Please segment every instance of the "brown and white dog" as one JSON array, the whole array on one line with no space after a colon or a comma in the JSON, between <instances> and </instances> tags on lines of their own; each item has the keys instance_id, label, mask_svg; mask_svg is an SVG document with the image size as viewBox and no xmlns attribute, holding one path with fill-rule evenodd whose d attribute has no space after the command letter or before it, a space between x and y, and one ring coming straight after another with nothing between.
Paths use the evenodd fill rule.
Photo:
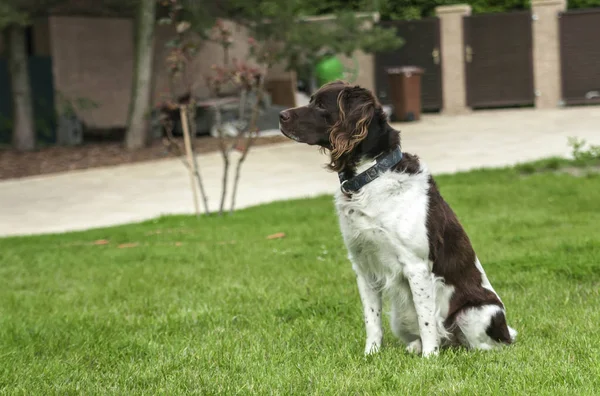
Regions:
<instances>
[{"instance_id":1,"label":"brown and white dog","mask_svg":"<svg viewBox=\"0 0 600 396\"><path fill-rule=\"evenodd\" d=\"M490 283L459 220L441 195L427 167L417 157L400 151L400 134L390 126L380 104L369 90L335 81L324 86L313 95L308 105L280 112L280 128L283 134L298 142L319 146L330 152L329 169L338 172L342 183L335 197L335 204L342 233L356 277L363 308L366 331L365 355L379 350L382 342L382 296L388 297L391 303L391 329L405 343L408 351L426 356L437 354L441 346L461 344L469 348L486 350L512 343L518 333L507 325L504 305Z\"/></svg>"}]
</instances>

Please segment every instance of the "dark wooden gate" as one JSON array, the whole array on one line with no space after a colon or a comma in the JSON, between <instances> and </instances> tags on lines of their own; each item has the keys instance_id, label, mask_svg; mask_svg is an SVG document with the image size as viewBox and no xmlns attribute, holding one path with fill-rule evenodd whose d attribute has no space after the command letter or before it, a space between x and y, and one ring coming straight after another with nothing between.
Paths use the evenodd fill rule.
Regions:
<instances>
[{"instance_id":1,"label":"dark wooden gate","mask_svg":"<svg viewBox=\"0 0 600 396\"><path fill-rule=\"evenodd\" d=\"M589 10L577 10L561 13L559 17L562 85L562 95L564 103L570 105L600 103L600 41L600 9L591 9Z\"/></svg>"},{"instance_id":2,"label":"dark wooden gate","mask_svg":"<svg viewBox=\"0 0 600 396\"><path fill-rule=\"evenodd\" d=\"M530 105L534 103L534 86L532 48L532 20L530 11L492 14L483 14L464 17L464 39L467 103L471 108L507 107L525 105Z\"/></svg>"},{"instance_id":3,"label":"dark wooden gate","mask_svg":"<svg viewBox=\"0 0 600 396\"><path fill-rule=\"evenodd\" d=\"M439 18L425 18L417 21L392 21L379 23L384 27L395 27L398 35L404 40L404 45L395 51L377 53L375 57L375 79L377 95L381 103L390 105L389 79L385 69L392 67L405 66L418 66L425 70L421 83L421 98L423 111L436 111L442 109L442 86Z\"/></svg>"}]
</instances>

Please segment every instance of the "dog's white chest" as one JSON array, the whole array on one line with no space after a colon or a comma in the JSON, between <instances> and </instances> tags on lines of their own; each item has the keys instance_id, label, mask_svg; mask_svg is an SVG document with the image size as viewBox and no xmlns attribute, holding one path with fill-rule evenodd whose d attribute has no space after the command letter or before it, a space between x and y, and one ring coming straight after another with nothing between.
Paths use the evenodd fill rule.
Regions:
<instances>
[{"instance_id":1,"label":"dog's white chest","mask_svg":"<svg viewBox=\"0 0 600 396\"><path fill-rule=\"evenodd\" d=\"M342 234L350 255L359 258L358 262L367 267L362 269L380 278L395 277L403 271L404 258L414 255L427 259L429 250L426 227L428 198L427 194L428 182L426 176L422 174L413 175L391 172L387 172L364 187L350 198L340 193L336 196L336 205Z\"/></svg>"}]
</instances>

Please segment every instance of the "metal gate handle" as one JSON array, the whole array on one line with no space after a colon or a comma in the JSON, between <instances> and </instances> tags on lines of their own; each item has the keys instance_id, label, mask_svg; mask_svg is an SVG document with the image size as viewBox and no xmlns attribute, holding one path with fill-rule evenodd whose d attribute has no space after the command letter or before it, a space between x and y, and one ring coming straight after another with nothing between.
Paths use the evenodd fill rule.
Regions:
<instances>
[{"instance_id":1,"label":"metal gate handle","mask_svg":"<svg viewBox=\"0 0 600 396\"><path fill-rule=\"evenodd\" d=\"M473 55L473 51L472 49L468 44L465 48L465 59L467 63L471 63L472 61Z\"/></svg>"},{"instance_id":2,"label":"metal gate handle","mask_svg":"<svg viewBox=\"0 0 600 396\"><path fill-rule=\"evenodd\" d=\"M591 99L600 98L600 91L590 91L585 94L585 98L589 100Z\"/></svg>"},{"instance_id":3,"label":"metal gate handle","mask_svg":"<svg viewBox=\"0 0 600 396\"><path fill-rule=\"evenodd\" d=\"M433 49L432 54L433 59L434 63L434 64L439 65L440 63L440 52L438 48L437 47Z\"/></svg>"}]
</instances>

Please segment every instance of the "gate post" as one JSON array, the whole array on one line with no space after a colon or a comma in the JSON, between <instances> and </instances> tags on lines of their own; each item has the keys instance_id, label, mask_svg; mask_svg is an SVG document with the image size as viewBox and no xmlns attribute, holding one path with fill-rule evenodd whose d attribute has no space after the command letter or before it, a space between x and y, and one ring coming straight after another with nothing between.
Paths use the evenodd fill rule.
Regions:
<instances>
[{"instance_id":1,"label":"gate post","mask_svg":"<svg viewBox=\"0 0 600 396\"><path fill-rule=\"evenodd\" d=\"M440 20L440 43L442 74L442 84L443 106L442 112L446 114L459 114L468 112L466 97L466 79L464 53L464 42L463 17L471 14L471 9L470 5L460 4L459 5L443 6L436 7L436 14Z\"/></svg>"},{"instance_id":2,"label":"gate post","mask_svg":"<svg viewBox=\"0 0 600 396\"><path fill-rule=\"evenodd\" d=\"M533 54L534 76L535 102L536 108L554 108L559 107L562 99L561 84L559 20L559 13L566 10L567 4L566 0L532 0L531 4L533 24L532 30L533 34Z\"/></svg>"}]
</instances>

